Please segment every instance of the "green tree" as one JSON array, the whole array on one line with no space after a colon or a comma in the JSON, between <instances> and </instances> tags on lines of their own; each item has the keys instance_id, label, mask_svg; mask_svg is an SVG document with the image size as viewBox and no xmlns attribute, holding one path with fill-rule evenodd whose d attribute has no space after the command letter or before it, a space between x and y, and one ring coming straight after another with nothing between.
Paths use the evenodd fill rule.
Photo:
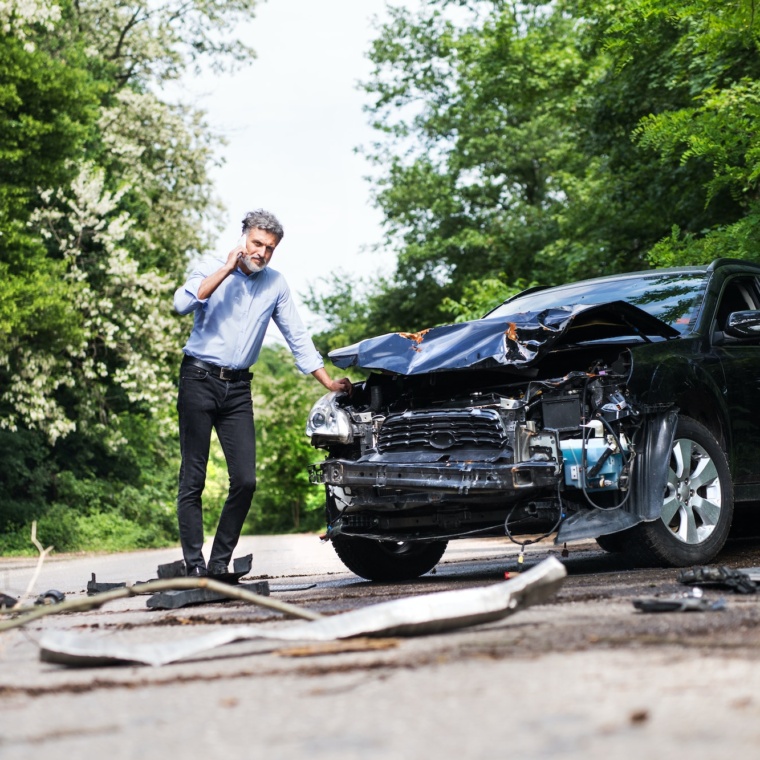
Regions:
<instances>
[{"instance_id":1,"label":"green tree","mask_svg":"<svg viewBox=\"0 0 760 760\"><path fill-rule=\"evenodd\" d=\"M700 171L695 187L703 214L695 213L692 224L671 216L672 232L653 247L648 257L655 266L705 262L720 256L756 259L760 253L760 210L758 190L760 175L760 140L754 127L760 114L760 27L754 0L737 0L717 5L706 0L681 0L669 3L640 0L624 4L621 12L609 21L608 45L621 70L632 76L643 40L654 26L671 32L669 56L674 63L673 82L690 94L670 108L647 114L637 124L633 134L638 144L657 158L660 173L677 176Z\"/></svg>"},{"instance_id":2,"label":"green tree","mask_svg":"<svg viewBox=\"0 0 760 760\"><path fill-rule=\"evenodd\" d=\"M371 157L378 167L388 167L378 181L377 200L384 213L389 242L396 246L400 257L395 277L376 299L373 321L384 320L386 329L409 328L451 319L455 314L445 305L459 298L470 283L485 278L505 278L509 281L532 277L538 256L558 235L558 216L564 204L564 174L575 172L583 157L576 155L577 126L572 117L580 89L590 70L574 44L576 36L574 21L543 3L514 5L502 2L475 3L479 12L456 22L446 16L447 3L428 3L428 9L417 15L398 8L374 44L371 55L376 68L366 89L373 96L372 121L385 138L372 149ZM544 281L557 276L559 267L547 258L542 264Z\"/></svg>"},{"instance_id":3,"label":"green tree","mask_svg":"<svg viewBox=\"0 0 760 760\"><path fill-rule=\"evenodd\" d=\"M60 25L43 14L31 19L40 32L35 32L24 24L14 24L0 12L0 19L9 31L0 40L0 280L3 284L0 302L0 357L6 356L11 344L34 343L49 345L55 352L80 335L81 321L72 306L71 287L63 281L65 266L62 261L51 258L46 244L29 224L39 189L67 185L77 173L73 163L83 152L95 132L102 86L95 76L83 68L85 57L80 46L63 47L54 31Z\"/></svg>"},{"instance_id":4,"label":"green tree","mask_svg":"<svg viewBox=\"0 0 760 760\"><path fill-rule=\"evenodd\" d=\"M335 316L356 314L369 331L412 330L472 314L473 292L502 294L485 282L515 286L519 280L544 284L717 255L754 255L758 224L753 201L757 177L756 117L758 62L753 2L745 0L716 5L707 1L626 0L613 4L592 0L511 3L485 0L464 3L432 0L418 13L396 7L369 54L376 67L365 87L372 99L369 109L379 139L366 150L376 167L376 199L385 216L386 244L399 253L396 273L366 289L358 306L350 286L313 300L311 305ZM320 337L324 346L344 335L356 338L352 327L343 323Z\"/></svg>"},{"instance_id":5,"label":"green tree","mask_svg":"<svg viewBox=\"0 0 760 760\"><path fill-rule=\"evenodd\" d=\"M187 259L206 249L208 229L219 214L208 173L216 141L199 111L162 100L162 86L205 58L221 65L246 58L252 52L230 32L253 11L253 0L164 0L160 2L109 0L63 0L55 5L10 0L0 6L0 21L6 34L0 39L0 179L0 276L3 282L0 336L0 446L16 450L12 471L0 480L0 531L24 531L23 524L39 516L41 535L48 531L59 549L83 544L106 546L164 541L177 533L173 512L177 472L173 377L180 344L180 324L171 310L171 292L183 275Z\"/></svg>"}]
</instances>

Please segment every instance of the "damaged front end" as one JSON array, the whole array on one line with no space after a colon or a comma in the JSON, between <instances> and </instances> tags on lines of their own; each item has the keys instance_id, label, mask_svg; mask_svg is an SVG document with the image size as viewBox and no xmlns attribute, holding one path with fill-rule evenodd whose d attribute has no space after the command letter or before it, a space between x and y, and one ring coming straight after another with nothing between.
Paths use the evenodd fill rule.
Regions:
<instances>
[{"instance_id":1,"label":"damaged front end","mask_svg":"<svg viewBox=\"0 0 760 760\"><path fill-rule=\"evenodd\" d=\"M450 393L464 378L451 376L413 377L374 375L350 398L330 393L316 404L307 424L313 444L330 452L327 460L311 468L312 483L325 484L328 498L328 534L349 534L379 540L442 540L471 534L494 535L535 533L555 528L562 534L565 521L572 539L619 531L647 518L630 497L634 465L648 420L661 428L668 418L647 416L631 397L625 384L629 368L623 360L616 365L600 364L586 371L571 371L562 376L503 382L497 391L498 378L486 370L469 375L469 382L483 389Z\"/></svg>"},{"instance_id":2,"label":"damaged front end","mask_svg":"<svg viewBox=\"0 0 760 760\"><path fill-rule=\"evenodd\" d=\"M557 541L611 534L656 517L634 484L637 460L659 440L664 448L671 444L676 416L673 410L644 406L630 391L633 357L621 336L636 343L672 337L672 328L631 305L619 302L517 315L507 320L485 320L433 329L425 333L382 336L330 354L338 366L356 365L377 370L348 397L334 393L324 396L313 408L306 427L314 446L327 450L329 458L311 468L311 482L327 487L328 537L343 535L388 542L441 541L468 535L515 535L558 530ZM660 465L648 476L662 495L667 479L667 466ZM587 345L578 342L601 336L605 340Z\"/></svg>"}]
</instances>

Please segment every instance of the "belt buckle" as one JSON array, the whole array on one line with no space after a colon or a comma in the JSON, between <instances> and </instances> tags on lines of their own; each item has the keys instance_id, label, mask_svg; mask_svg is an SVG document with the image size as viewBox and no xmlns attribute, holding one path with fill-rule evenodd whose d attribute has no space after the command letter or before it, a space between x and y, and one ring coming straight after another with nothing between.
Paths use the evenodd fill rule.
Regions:
<instances>
[{"instance_id":1,"label":"belt buckle","mask_svg":"<svg viewBox=\"0 0 760 760\"><path fill-rule=\"evenodd\" d=\"M232 381L232 374L225 374L228 373L234 373L235 371L224 367L220 367L220 371L219 378L224 381Z\"/></svg>"}]
</instances>

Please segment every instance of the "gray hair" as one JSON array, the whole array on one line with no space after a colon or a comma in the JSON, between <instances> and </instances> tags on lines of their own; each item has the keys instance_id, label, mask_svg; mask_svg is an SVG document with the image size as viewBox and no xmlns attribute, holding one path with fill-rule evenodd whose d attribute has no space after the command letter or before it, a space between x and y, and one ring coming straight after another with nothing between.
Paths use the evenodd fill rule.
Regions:
<instances>
[{"instance_id":1,"label":"gray hair","mask_svg":"<svg viewBox=\"0 0 760 760\"><path fill-rule=\"evenodd\" d=\"M272 213L262 209L257 209L247 213L242 222L242 233L246 234L252 229L261 229L274 235L277 239L278 245L284 235L284 231L282 226L278 219Z\"/></svg>"}]
</instances>

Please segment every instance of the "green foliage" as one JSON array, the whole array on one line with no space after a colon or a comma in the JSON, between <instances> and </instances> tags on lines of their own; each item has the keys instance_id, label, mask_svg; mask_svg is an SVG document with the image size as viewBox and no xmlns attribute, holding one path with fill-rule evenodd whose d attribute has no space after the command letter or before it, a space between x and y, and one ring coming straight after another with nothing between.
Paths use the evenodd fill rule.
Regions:
<instances>
[{"instance_id":1,"label":"green foliage","mask_svg":"<svg viewBox=\"0 0 760 760\"><path fill-rule=\"evenodd\" d=\"M46 546L52 545L56 551L118 551L127 549L160 547L175 543L178 539L174 503L176 483L159 488L154 484L145 484L138 487L125 485L114 479L94 479L78 480L70 472L62 472L50 486L56 493L55 500L38 506L37 514L28 508L23 511L24 523L8 524L0 536L0 554L26 554L35 552L30 540L30 524L32 519L38 519L37 533L39 541Z\"/></svg>"},{"instance_id":2,"label":"green foliage","mask_svg":"<svg viewBox=\"0 0 760 760\"><path fill-rule=\"evenodd\" d=\"M165 459L156 456L156 447L142 446L135 429L134 446L123 455L116 455L101 448L93 449L85 436L69 436L50 451L43 436L29 431L13 434L0 432L0 452L8 466L0 474L0 554L35 552L29 538L31 520L38 520L38 538L45 546L53 545L57 551L88 550L93 551L162 546L177 542L177 528L175 512L177 462L175 453L176 443L166 443L165 452L171 456ZM142 434L157 435L144 420L140 426Z\"/></svg>"},{"instance_id":3,"label":"green foliage","mask_svg":"<svg viewBox=\"0 0 760 760\"><path fill-rule=\"evenodd\" d=\"M0 536L11 533L41 516L46 511L48 490L54 473L53 460L43 438L29 431L20 431L15 434L0 430L0 459L3 463L0 473Z\"/></svg>"},{"instance_id":4,"label":"green foliage","mask_svg":"<svg viewBox=\"0 0 760 760\"><path fill-rule=\"evenodd\" d=\"M67 548L89 551L111 552L162 547L176 543L178 539L177 534L169 535L157 529L149 522L137 522L130 520L115 512L98 512L85 516L77 516L75 523L75 544Z\"/></svg>"},{"instance_id":5,"label":"green foliage","mask_svg":"<svg viewBox=\"0 0 760 760\"><path fill-rule=\"evenodd\" d=\"M655 24L676 31L668 51L674 76L690 94L690 100L644 116L633 131L634 141L658 159L660 171L667 176L680 176L698 168L702 173L696 188L705 213L685 222L674 216L672 233L652 246L647 260L657 266L685 263L705 263L717 257L759 258L760 242L758 238L758 180L760 176L760 145L754 126L760 113L760 32L753 0L738 0L718 6L706 0L690 0L667 4L644 0L627 3L610 28L609 43L624 70L635 70L644 32Z\"/></svg>"},{"instance_id":6,"label":"green foliage","mask_svg":"<svg viewBox=\"0 0 760 760\"><path fill-rule=\"evenodd\" d=\"M346 273L339 272L329 282L321 281L321 289L312 286L305 300L306 304L314 313L318 313L330 326L325 332L314 336L315 343L320 351L325 355L333 349L352 344L366 337L373 324L372 315L375 302L387 282L381 279L374 283L362 282Z\"/></svg>"},{"instance_id":7,"label":"green foliage","mask_svg":"<svg viewBox=\"0 0 760 760\"><path fill-rule=\"evenodd\" d=\"M454 322L463 322L478 319L509 298L530 286L523 282L518 282L515 286L511 286L497 279L486 279L480 281L476 281L464 287L462 296L460 300L446 299L444 305L455 317Z\"/></svg>"},{"instance_id":8,"label":"green foliage","mask_svg":"<svg viewBox=\"0 0 760 760\"><path fill-rule=\"evenodd\" d=\"M284 348L265 347L255 368L254 387L254 401L257 442L257 488L252 509L246 524L247 530L255 532L272 532L316 529L323 523L324 495L322 490L309 483L307 466L323 458L321 454L312 447L305 433L305 426L309 410L319 395L320 387L311 376L305 376L296 369L289 351Z\"/></svg>"},{"instance_id":9,"label":"green foliage","mask_svg":"<svg viewBox=\"0 0 760 760\"><path fill-rule=\"evenodd\" d=\"M216 139L198 110L162 100L162 84L205 58L219 66L242 61L252 53L231 31L252 13L253 0L169 0L156 4L115 0L62 0L56 4L10 1L0 7L0 205L0 451L7 466L0 476L0 548L1 552L29 550L30 521L38 519L40 537L60 550L151 546L177 540L175 509L177 461L173 381L181 342L180 322L172 312L171 292L184 274L186 259L206 250L208 231L219 215L209 176Z\"/></svg>"},{"instance_id":10,"label":"green foliage","mask_svg":"<svg viewBox=\"0 0 760 760\"><path fill-rule=\"evenodd\" d=\"M682 233L678 226L674 226L669 237L658 242L649 252L649 259L653 266L663 267L704 264L718 258L732 258L753 260L757 261L760 256L760 208L755 204L744 218L734 224L710 230L701 236Z\"/></svg>"},{"instance_id":11,"label":"green foliage","mask_svg":"<svg viewBox=\"0 0 760 760\"><path fill-rule=\"evenodd\" d=\"M475 315L497 281L516 288L518 280L549 285L572 279L722 255L759 257L756 229L758 165L757 123L760 64L756 10L753 0L717 4L709 0L625 0L612 4L595 0L563 0L510 3L488 0L463 3L429 0L417 14L403 7L393 9L369 52L375 68L364 87L372 99L369 110L379 138L365 151L376 166L375 197L385 216L386 244L399 252L396 272L368 287L369 297L354 298L344 287L312 301L312 307L336 318L358 316L356 323L369 334L418 328ZM340 321L320 339L326 346L357 337L353 324Z\"/></svg>"},{"instance_id":12,"label":"green foliage","mask_svg":"<svg viewBox=\"0 0 760 760\"><path fill-rule=\"evenodd\" d=\"M80 322L72 305L72 288L63 281L64 263L52 258L41 240L29 227L29 220L40 189L67 184L77 172L71 163L82 154L95 130L102 84L82 66L83 56L78 47L61 49L55 35L45 35L32 47L16 36L4 35L0 43L0 279L4 283L0 305L0 357L12 346L28 342L49 345L57 350L78 337Z\"/></svg>"},{"instance_id":13,"label":"green foliage","mask_svg":"<svg viewBox=\"0 0 760 760\"><path fill-rule=\"evenodd\" d=\"M577 133L572 114L577 107L577 89L588 74L588 64L573 45L573 20L538 5L476 4L490 10L457 25L445 16L445 3L429 3L430 10L419 15L397 8L372 48L375 73L365 89L372 95L374 124L388 136L370 154L377 167L388 167L378 182L377 201L385 213L388 242L399 249L398 270L373 301L370 319L378 331L418 328L455 318L449 306L460 299L469 283L485 279L533 279L535 257L557 236L557 217L565 199L557 167L573 168L578 159L574 152ZM559 275L549 257L542 261L542 282Z\"/></svg>"},{"instance_id":14,"label":"green foliage","mask_svg":"<svg viewBox=\"0 0 760 760\"><path fill-rule=\"evenodd\" d=\"M81 547L81 537L78 522L78 515L72 514L70 509L61 504L53 504L38 521L37 530L37 538L44 547L52 546L57 552L65 552Z\"/></svg>"},{"instance_id":15,"label":"green foliage","mask_svg":"<svg viewBox=\"0 0 760 760\"><path fill-rule=\"evenodd\" d=\"M72 179L74 172L69 162L80 155L93 135L103 85L85 68L86 62L79 45L63 47L55 33L36 36L33 47L13 35L4 35L0 47L0 202L3 211L22 216L39 187L45 188L64 184Z\"/></svg>"}]
</instances>

